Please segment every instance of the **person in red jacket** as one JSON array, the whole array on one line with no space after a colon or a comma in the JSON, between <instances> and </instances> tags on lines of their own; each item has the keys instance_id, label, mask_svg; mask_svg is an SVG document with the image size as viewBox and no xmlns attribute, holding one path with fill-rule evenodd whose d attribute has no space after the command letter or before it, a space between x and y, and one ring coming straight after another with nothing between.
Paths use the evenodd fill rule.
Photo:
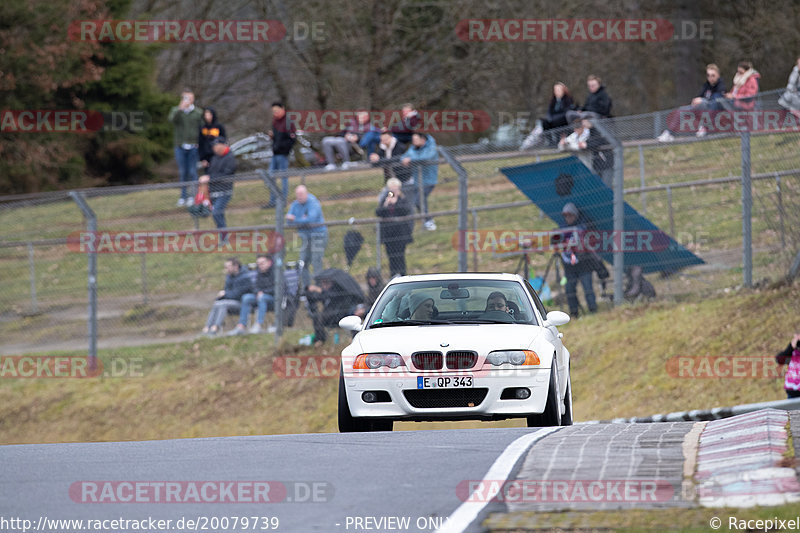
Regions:
<instances>
[{"instance_id":1,"label":"person in red jacket","mask_svg":"<svg viewBox=\"0 0 800 533\"><path fill-rule=\"evenodd\" d=\"M759 86L760 74L753 68L751 63L747 61L741 61L737 67L737 72L733 80L733 90L726 94L726 97L736 110L744 110L749 111L754 109L756 102L756 97L759 91Z\"/></svg>"},{"instance_id":2,"label":"person in red jacket","mask_svg":"<svg viewBox=\"0 0 800 533\"><path fill-rule=\"evenodd\" d=\"M789 364L785 376L784 388L788 398L800 398L800 332L794 335L786 349L776 355L776 362L779 364Z\"/></svg>"}]
</instances>

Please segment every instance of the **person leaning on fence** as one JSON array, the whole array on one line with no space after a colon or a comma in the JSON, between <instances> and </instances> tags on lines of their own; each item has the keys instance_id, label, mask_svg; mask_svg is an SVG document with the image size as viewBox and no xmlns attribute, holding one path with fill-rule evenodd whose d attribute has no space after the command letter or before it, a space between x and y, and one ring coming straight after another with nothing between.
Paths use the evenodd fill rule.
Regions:
<instances>
[{"instance_id":1,"label":"person leaning on fence","mask_svg":"<svg viewBox=\"0 0 800 533\"><path fill-rule=\"evenodd\" d=\"M289 207L286 217L288 226L296 228L301 240L301 247L299 255L304 264L302 273L303 287L307 287L310 283L309 264L314 270L314 276L322 272L324 255L328 241L328 232L320 201L303 185L298 185L295 190L295 199Z\"/></svg>"},{"instance_id":2,"label":"person leaning on fence","mask_svg":"<svg viewBox=\"0 0 800 533\"><path fill-rule=\"evenodd\" d=\"M568 202L562 209L562 215L564 222L560 227L568 231L563 231L564 248L561 254L566 280L565 291L570 315L577 318L579 314L579 303L577 293L577 284L581 283L589 312L593 313L597 311L597 307L593 284L592 275L594 270L591 254L580 250L580 235L587 230L585 222L580 221L580 213L574 203Z\"/></svg>"},{"instance_id":3,"label":"person leaning on fence","mask_svg":"<svg viewBox=\"0 0 800 533\"><path fill-rule=\"evenodd\" d=\"M794 66L790 74L786 90L781 96L778 101L779 105L788 110L794 115L800 117L800 57L798 57Z\"/></svg>"},{"instance_id":4,"label":"person leaning on fence","mask_svg":"<svg viewBox=\"0 0 800 533\"><path fill-rule=\"evenodd\" d=\"M800 333L796 333L792 338L787 348L776 355L776 362L781 365L788 364L784 382L784 388L788 398L800 398Z\"/></svg>"},{"instance_id":5,"label":"person leaning on fence","mask_svg":"<svg viewBox=\"0 0 800 533\"><path fill-rule=\"evenodd\" d=\"M226 228L225 210L233 195L233 178L237 165L235 157L224 137L217 137L213 142L212 148L215 155L212 159L207 174L200 177L200 183L209 183L209 195L212 206L212 216L217 229ZM220 240L224 241L225 235L220 233Z\"/></svg>"},{"instance_id":6,"label":"person leaning on fence","mask_svg":"<svg viewBox=\"0 0 800 533\"><path fill-rule=\"evenodd\" d=\"M428 214L428 197L438 182L438 152L436 142L432 136L421 132L415 132L412 136L412 145L403 155L402 164L412 169L412 176L418 176L421 171L423 188L423 198L417 198L417 206L421 213ZM436 230L436 225L432 217L425 217L424 229L431 231ZM412 163L416 163L421 169L411 167Z\"/></svg>"},{"instance_id":7,"label":"person leaning on fence","mask_svg":"<svg viewBox=\"0 0 800 533\"><path fill-rule=\"evenodd\" d=\"M203 120L201 110L194 105L195 96L191 90L184 88L179 105L172 107L169 112L168 117L174 128L174 151L179 170L179 178L181 183L197 181L198 145L198 134ZM192 205L194 192L187 191L187 186L182 186L180 198L177 202L177 206Z\"/></svg>"},{"instance_id":8,"label":"person leaning on fence","mask_svg":"<svg viewBox=\"0 0 800 533\"><path fill-rule=\"evenodd\" d=\"M248 333L255 334L261 333L264 329L264 323L267 312L275 310L275 273L273 269L274 262L272 256L265 254L259 254L256 260L256 270L253 291L246 294L242 297L239 321L229 335L245 335L248 318L254 307L257 307L257 316L256 321L250 329Z\"/></svg>"},{"instance_id":9,"label":"person leaning on fence","mask_svg":"<svg viewBox=\"0 0 800 533\"><path fill-rule=\"evenodd\" d=\"M218 292L217 297L208 316L206 324L202 331L203 336L216 336L220 331L227 315L239 313L243 296L253 290L252 280L247 268L241 264L238 258L232 257L224 262L224 269L226 276L224 288Z\"/></svg>"},{"instance_id":10,"label":"person leaning on fence","mask_svg":"<svg viewBox=\"0 0 800 533\"><path fill-rule=\"evenodd\" d=\"M387 253L391 277L406 275L406 267L405 250L407 245L413 242L413 233L414 220L394 220L395 217L401 217L413 214L413 206L403 192L401 182L396 178L391 178L387 183L379 198L376 216L381 217L380 228L380 236Z\"/></svg>"}]
</instances>

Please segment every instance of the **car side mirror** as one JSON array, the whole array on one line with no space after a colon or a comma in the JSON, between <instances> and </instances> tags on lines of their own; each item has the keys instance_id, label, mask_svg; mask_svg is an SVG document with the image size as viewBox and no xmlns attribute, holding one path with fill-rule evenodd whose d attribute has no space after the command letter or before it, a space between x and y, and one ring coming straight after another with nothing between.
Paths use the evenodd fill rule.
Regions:
<instances>
[{"instance_id":1,"label":"car side mirror","mask_svg":"<svg viewBox=\"0 0 800 533\"><path fill-rule=\"evenodd\" d=\"M345 317L340 320L338 324L340 328L351 331L360 331L362 326L362 319L355 315L351 315Z\"/></svg>"},{"instance_id":2,"label":"car side mirror","mask_svg":"<svg viewBox=\"0 0 800 533\"><path fill-rule=\"evenodd\" d=\"M546 327L551 326L555 326L557 327L565 324L570 321L570 317L567 313L560 311L551 311L546 315L546 320L543 325Z\"/></svg>"}]
</instances>

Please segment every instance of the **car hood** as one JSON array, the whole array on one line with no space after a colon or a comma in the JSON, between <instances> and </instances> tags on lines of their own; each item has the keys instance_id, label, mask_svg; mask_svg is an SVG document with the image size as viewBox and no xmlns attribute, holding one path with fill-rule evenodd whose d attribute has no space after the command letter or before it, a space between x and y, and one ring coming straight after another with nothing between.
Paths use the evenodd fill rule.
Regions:
<instances>
[{"instance_id":1,"label":"car hood","mask_svg":"<svg viewBox=\"0 0 800 533\"><path fill-rule=\"evenodd\" d=\"M464 324L455 325L402 326L370 329L359 332L354 341L361 353L382 352L392 352L407 356L416 351L428 351L432 350L445 352L453 350L472 350L483 356L492 350L513 349L528 349L542 332L541 326L518 324Z\"/></svg>"}]
</instances>

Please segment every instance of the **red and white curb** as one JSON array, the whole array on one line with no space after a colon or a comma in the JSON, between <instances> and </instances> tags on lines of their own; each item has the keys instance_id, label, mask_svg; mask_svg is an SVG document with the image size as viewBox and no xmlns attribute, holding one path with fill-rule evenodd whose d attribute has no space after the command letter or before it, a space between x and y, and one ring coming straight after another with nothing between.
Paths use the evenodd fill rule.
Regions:
<instances>
[{"instance_id":1,"label":"red and white curb","mask_svg":"<svg viewBox=\"0 0 800 533\"><path fill-rule=\"evenodd\" d=\"M697 484L696 490L699 504L706 507L746 507L772 505L800 502L800 485L794 468L779 466L787 449L787 438L786 427L789 418L787 412L774 409L767 409L725 419L708 422L700 435L694 478Z\"/></svg>"}]
</instances>

